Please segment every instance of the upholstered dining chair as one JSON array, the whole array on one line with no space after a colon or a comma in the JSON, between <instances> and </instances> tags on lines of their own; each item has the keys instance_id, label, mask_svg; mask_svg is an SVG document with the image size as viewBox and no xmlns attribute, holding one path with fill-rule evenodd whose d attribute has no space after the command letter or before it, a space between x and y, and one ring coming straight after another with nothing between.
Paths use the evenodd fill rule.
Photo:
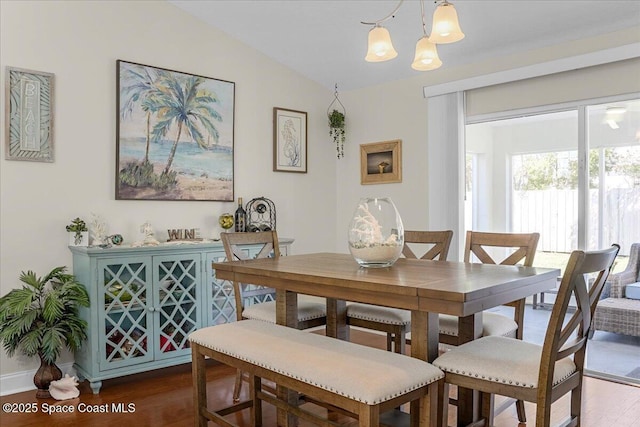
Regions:
<instances>
[{"instance_id":1,"label":"upholstered dining chair","mask_svg":"<svg viewBox=\"0 0 640 427\"><path fill-rule=\"evenodd\" d=\"M581 419L581 397L583 372L588 334L592 326L592 318L603 287L619 249L615 243L610 249L589 252L573 251L567 264L552 311L544 341L542 346L513 338L496 336L483 337L454 348L439 357L432 363L445 372L445 383L444 392L446 396L449 384L480 391L481 424L488 427L493 417L493 396L497 394L536 403L536 427L546 427L550 425L551 404L566 393L571 392L571 411L568 425L579 426ZM569 300L575 297L576 309L569 320L565 321ZM444 416L441 422L446 422L447 408L445 403L443 410Z\"/></svg>"},{"instance_id":2,"label":"upholstered dining chair","mask_svg":"<svg viewBox=\"0 0 640 427\"><path fill-rule=\"evenodd\" d=\"M539 233L496 233L472 231L467 231L465 243L464 262L473 262L477 260L485 264L515 265L522 261L524 266L532 266L539 238ZM483 312L482 336L504 336L522 339L523 335L525 304L525 298L506 304L513 307L514 314L513 318L497 313ZM455 346L459 344L458 327L458 317L450 315L440 314L439 319L439 343ZM518 418L521 423L527 422L523 400L517 400L516 405ZM500 407L496 412L501 412L513 402L511 401Z\"/></svg>"},{"instance_id":3,"label":"upholstered dining chair","mask_svg":"<svg viewBox=\"0 0 640 427\"><path fill-rule=\"evenodd\" d=\"M280 257L280 253L277 232L273 230L261 232L236 232L232 233L224 232L220 234L228 261L235 261L271 257ZM275 289L267 287L233 281L233 287L237 320L253 319L272 323L276 323L276 312ZM326 324L326 301L320 298L303 295L298 296L298 316L297 329L306 329ZM243 377L242 372L238 370L233 397L234 401L238 401L242 386ZM249 255L254 253L254 257Z\"/></svg>"},{"instance_id":4,"label":"upholstered dining chair","mask_svg":"<svg viewBox=\"0 0 640 427\"><path fill-rule=\"evenodd\" d=\"M405 353L405 336L410 326L411 320L411 315L410 311L374 305L358 303L349 303L346 310L347 322L350 326L355 326L387 333L387 350L401 353ZM402 253L406 258L436 260L446 260L453 234L451 230L444 231L404 231L404 245ZM414 251L423 254L418 256Z\"/></svg>"}]
</instances>

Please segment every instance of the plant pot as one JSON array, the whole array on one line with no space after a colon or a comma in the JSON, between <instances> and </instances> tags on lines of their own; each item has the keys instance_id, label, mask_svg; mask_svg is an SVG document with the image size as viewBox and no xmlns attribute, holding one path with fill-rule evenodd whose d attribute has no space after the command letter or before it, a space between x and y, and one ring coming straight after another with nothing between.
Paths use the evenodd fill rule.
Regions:
<instances>
[{"instance_id":1,"label":"plant pot","mask_svg":"<svg viewBox=\"0 0 640 427\"><path fill-rule=\"evenodd\" d=\"M79 233L73 232L68 232L69 237L69 241L68 245L71 246L88 246L89 244L89 233L88 231L84 231Z\"/></svg>"},{"instance_id":2,"label":"plant pot","mask_svg":"<svg viewBox=\"0 0 640 427\"><path fill-rule=\"evenodd\" d=\"M45 361L41 354L40 356L41 364L34 377L34 385L37 387L36 398L50 398L51 396L49 392L49 386L51 382L62 378L62 373L55 363L51 364Z\"/></svg>"}]
</instances>

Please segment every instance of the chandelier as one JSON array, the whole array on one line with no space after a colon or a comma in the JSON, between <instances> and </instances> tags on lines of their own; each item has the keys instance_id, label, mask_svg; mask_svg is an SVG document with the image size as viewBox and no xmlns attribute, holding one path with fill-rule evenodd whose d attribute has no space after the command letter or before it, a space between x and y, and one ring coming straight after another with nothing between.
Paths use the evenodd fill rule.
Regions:
<instances>
[{"instance_id":1,"label":"chandelier","mask_svg":"<svg viewBox=\"0 0 640 427\"><path fill-rule=\"evenodd\" d=\"M411 67L416 70L423 71L438 69L443 64L438 55L436 45L457 42L465 37L460 27L456 11L453 5L446 0L436 1L437 6L433 16L432 30L431 35L427 36L425 20L424 0L420 0L423 36L417 41L414 59ZM397 6L390 14L375 22L360 22L364 24L373 26L368 35L368 49L365 60L369 62L382 62L395 58L397 53L392 44L389 31L380 24L394 17L404 1L400 0Z\"/></svg>"}]
</instances>

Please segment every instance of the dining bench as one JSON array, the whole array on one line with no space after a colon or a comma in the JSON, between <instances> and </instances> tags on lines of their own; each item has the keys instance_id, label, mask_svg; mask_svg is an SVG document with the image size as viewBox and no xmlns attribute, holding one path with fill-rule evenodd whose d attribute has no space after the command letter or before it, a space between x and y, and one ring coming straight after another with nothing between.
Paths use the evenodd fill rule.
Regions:
<instances>
[{"instance_id":1,"label":"dining bench","mask_svg":"<svg viewBox=\"0 0 640 427\"><path fill-rule=\"evenodd\" d=\"M329 409L332 414L339 413L358 419L358 425L362 427L378 426L381 413L412 401L412 425L435 426L437 409L437 393L444 374L431 364L415 358L288 327L255 320L244 320L200 329L189 335L192 354L192 369L194 390L195 426L205 427L210 420L221 426L235 426L224 416L250 407L251 426L262 426L262 401L270 403L288 414L318 425L337 425L315 412L304 409L297 398L292 398L293 392L309 401ZM249 399L222 409L210 411L207 404L205 356L249 374ZM291 391L268 392L262 385L263 378Z\"/></svg>"}]
</instances>

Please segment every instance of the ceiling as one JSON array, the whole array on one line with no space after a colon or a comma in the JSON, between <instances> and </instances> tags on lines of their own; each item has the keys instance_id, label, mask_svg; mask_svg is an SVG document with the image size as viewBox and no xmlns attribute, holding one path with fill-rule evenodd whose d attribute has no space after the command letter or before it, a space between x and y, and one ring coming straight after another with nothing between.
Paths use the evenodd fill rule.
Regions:
<instances>
[{"instance_id":1,"label":"ceiling","mask_svg":"<svg viewBox=\"0 0 640 427\"><path fill-rule=\"evenodd\" d=\"M169 2L292 69L332 90L337 82L339 90L349 90L406 78L423 73L446 72L447 68L598 35L634 27L640 32L640 0L601 0L595 1L569 0L451 0L457 10L461 27L466 36L461 42L438 46L439 55L444 64L439 70L422 72L411 69L415 44L423 34L419 0L406 0L394 17L383 24L390 32L398 57L390 61L379 63L364 62L369 26L363 25L359 21L376 21L386 16L398 5L398 1L374 0L223 0L206 1L169 0ZM432 15L436 6L433 1L425 1L426 31L430 32Z\"/></svg>"}]
</instances>

